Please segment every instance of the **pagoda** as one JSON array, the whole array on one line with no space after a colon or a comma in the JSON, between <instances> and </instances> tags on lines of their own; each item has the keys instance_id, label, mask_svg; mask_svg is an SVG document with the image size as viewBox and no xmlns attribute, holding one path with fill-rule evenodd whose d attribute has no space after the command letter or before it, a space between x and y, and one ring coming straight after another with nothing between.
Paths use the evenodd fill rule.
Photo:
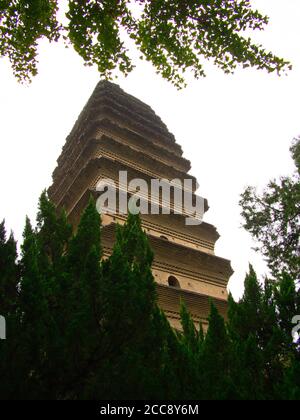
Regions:
<instances>
[{"instance_id":1,"label":"pagoda","mask_svg":"<svg viewBox=\"0 0 300 420\"><path fill-rule=\"evenodd\" d=\"M126 172L129 179L143 179L149 184L151 180L181 180L190 179L192 183L192 194L196 192L197 184L196 179L188 173L190 169L190 162L183 157L182 149L166 126L150 107L136 98L124 92L118 85L105 81L100 81L83 109L65 143L53 174L53 182L48 191L51 199L58 208L64 208L71 223L76 226L91 194L97 195L97 186L102 178L114 180L118 188L124 188L118 183L120 171ZM229 261L215 255L214 249L219 236L215 227L207 223L192 225L186 224L187 214L176 214L174 197L172 197L170 214L141 214L142 225L148 236L154 255L152 270L157 285L158 301L173 327L180 330L180 301L184 301L191 314L195 324L202 323L206 328L211 298L222 315L226 317L228 281L233 272ZM111 254L115 238L115 225L125 223L126 215L116 211L116 214L102 214L102 241L105 258ZM205 211L209 208L205 201Z\"/></svg>"}]
</instances>

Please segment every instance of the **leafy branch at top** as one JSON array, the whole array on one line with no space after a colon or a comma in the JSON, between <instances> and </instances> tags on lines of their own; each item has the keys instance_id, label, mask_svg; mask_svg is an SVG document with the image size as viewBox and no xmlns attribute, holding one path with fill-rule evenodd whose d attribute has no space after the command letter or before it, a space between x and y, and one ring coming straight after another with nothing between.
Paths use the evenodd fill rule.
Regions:
<instances>
[{"instance_id":1,"label":"leafy branch at top","mask_svg":"<svg viewBox=\"0 0 300 420\"><path fill-rule=\"evenodd\" d=\"M130 0L68 0L67 24L63 25L58 19L59 4L58 0L0 0L0 56L8 57L15 75L19 81L30 81L37 72L38 41L44 37L51 42L62 40L67 44L71 44L87 65L95 65L102 77L109 79L118 71L125 75L129 74L134 68L134 63L126 44L126 36L130 37L144 58L153 64L159 74L179 88L185 85L184 74L188 69L196 78L206 75L202 63L208 59L226 73L232 73L238 66L256 68L281 74L291 68L288 62L267 51L260 45L253 43L250 38L245 36L245 31L254 30L263 30L268 23L268 18L252 8L249 0ZM136 18L136 10L141 11Z\"/></svg>"}]
</instances>

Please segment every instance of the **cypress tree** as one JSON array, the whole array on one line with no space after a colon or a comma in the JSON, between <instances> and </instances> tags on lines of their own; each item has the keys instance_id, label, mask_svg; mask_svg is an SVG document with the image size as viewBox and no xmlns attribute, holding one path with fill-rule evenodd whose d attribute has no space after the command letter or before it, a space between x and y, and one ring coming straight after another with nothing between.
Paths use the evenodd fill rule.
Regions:
<instances>
[{"instance_id":1,"label":"cypress tree","mask_svg":"<svg viewBox=\"0 0 300 420\"><path fill-rule=\"evenodd\" d=\"M12 310L14 312L17 295L17 286L19 279L18 274L17 257L17 253L16 240L15 242L12 232L7 240L5 226L5 220L0 225L0 315L7 317Z\"/></svg>"},{"instance_id":2,"label":"cypress tree","mask_svg":"<svg viewBox=\"0 0 300 420\"><path fill-rule=\"evenodd\" d=\"M103 263L103 326L105 338L106 359L102 375L98 382L100 394L105 398L137 399L154 398L160 398L160 389L159 372L161 365L161 354L163 350L162 333L156 330L157 324L162 325L157 309L155 284L151 270L153 255L146 236L141 227L140 217L130 214L124 226L118 226L116 233L116 240L111 257Z\"/></svg>"},{"instance_id":3,"label":"cypress tree","mask_svg":"<svg viewBox=\"0 0 300 420\"><path fill-rule=\"evenodd\" d=\"M296 290L296 285L294 279L290 275L286 273L282 273L279 278L275 285L274 290L274 298L276 303L278 322L280 328L284 334L284 339L282 351L286 354L286 357L289 357L290 353L298 350L295 342L294 344L291 336L291 332L294 326L292 323L292 320L295 315L300 315L300 296L299 291Z\"/></svg>"},{"instance_id":4,"label":"cypress tree","mask_svg":"<svg viewBox=\"0 0 300 420\"><path fill-rule=\"evenodd\" d=\"M60 388L61 376L65 363L64 350L65 346L64 337L65 326L64 311L66 303L66 254L71 233L71 228L68 224L64 214L58 215L54 206L49 200L44 191L40 198L37 219L37 226L34 231L29 220L26 220L20 265L21 269L20 296L20 332L24 345L24 355L20 356L24 369L24 382L26 390L22 392L29 398L42 398L53 399L57 397L57 392Z\"/></svg>"},{"instance_id":5,"label":"cypress tree","mask_svg":"<svg viewBox=\"0 0 300 420\"><path fill-rule=\"evenodd\" d=\"M282 400L300 400L300 360L299 355L293 357L290 364L286 369L283 383L279 384L279 394Z\"/></svg>"},{"instance_id":6,"label":"cypress tree","mask_svg":"<svg viewBox=\"0 0 300 420\"><path fill-rule=\"evenodd\" d=\"M228 304L229 320L228 324L229 334L231 340L232 358L234 362L231 371L231 377L238 394L238 399L245 400L260 400L264 399L264 379L260 373L263 372L264 364L263 354L258 344L257 337L254 331L249 333L246 338L242 339L240 333L235 329L241 323L239 319L240 310L240 304L235 302L231 295L229 295Z\"/></svg>"},{"instance_id":7,"label":"cypress tree","mask_svg":"<svg viewBox=\"0 0 300 420\"><path fill-rule=\"evenodd\" d=\"M124 226L117 226L116 239L112 254L108 259L104 260L101 244L101 221L92 199L82 215L77 231L73 235L64 213L59 214L44 192L40 199L36 230L32 228L30 221L26 218L20 262L17 262L16 244L12 235L7 240L4 222L0 224L0 313L7 317L9 339L0 343L0 398L11 399L210 399L300 399L299 360L299 343L293 343L291 334L293 316L300 313L300 298L293 279L286 273L281 274L277 282L267 281L260 285L252 266L246 276L244 297L237 304L230 295L227 325L212 303L207 334L203 333L202 324L198 331L183 301L181 305L182 332L176 331L171 327L164 313L158 308L155 283L151 270L153 255L138 216L130 215Z\"/></svg>"},{"instance_id":8,"label":"cypress tree","mask_svg":"<svg viewBox=\"0 0 300 420\"><path fill-rule=\"evenodd\" d=\"M274 294L274 283L267 280L266 279L263 286L259 284L256 274L250 265L250 270L245 280L245 290L244 295L239 303L235 303L231 296L229 300L228 323L228 328L235 352L235 356L237 361L236 365L235 383L237 383L243 398L248 399L273 399L279 398L277 391L277 384L283 380L283 374L285 367L284 361L285 335L278 322L278 309L276 305Z\"/></svg>"},{"instance_id":9,"label":"cypress tree","mask_svg":"<svg viewBox=\"0 0 300 420\"><path fill-rule=\"evenodd\" d=\"M203 345L203 349L200 362L202 386L202 397L207 400L223 400L236 398L236 393L231 380L231 367L232 363L230 342L225 323L223 317L219 314L217 309L211 301L211 309L209 317L209 324Z\"/></svg>"},{"instance_id":10,"label":"cypress tree","mask_svg":"<svg viewBox=\"0 0 300 420\"><path fill-rule=\"evenodd\" d=\"M60 389L60 386L63 381L62 373L65 367L66 359L64 350L66 346L65 339L65 311L67 299L67 254L72 232L72 228L68 223L64 211L58 213L54 205L49 199L45 190L41 195L38 208L36 234L38 268L42 283L43 293L47 310L47 318L45 318L45 327L46 331L44 339L44 360L40 370L40 375L43 381L45 389L45 396L52 399L56 398ZM57 374L53 375L53 370L57 370Z\"/></svg>"},{"instance_id":11,"label":"cypress tree","mask_svg":"<svg viewBox=\"0 0 300 420\"><path fill-rule=\"evenodd\" d=\"M199 347L199 334L195 327L194 323L190 315L184 302L182 300L181 304L181 308L180 311L182 330L183 330L182 339L183 343L189 348L191 352L195 354L199 353L200 348Z\"/></svg>"},{"instance_id":12,"label":"cypress tree","mask_svg":"<svg viewBox=\"0 0 300 420\"><path fill-rule=\"evenodd\" d=\"M281 345L280 352L284 366L283 381L278 383L277 395L282 399L289 400L300 400L300 383L299 379L300 371L300 353L299 340L297 343L292 337L292 331L295 326L292 322L294 315L300 315L300 296L299 291L297 291L295 282L290 275L284 272L279 277L274 289L274 293L277 309L278 323L283 335L283 339Z\"/></svg>"},{"instance_id":13,"label":"cypress tree","mask_svg":"<svg viewBox=\"0 0 300 420\"><path fill-rule=\"evenodd\" d=\"M19 350L20 363L22 364L21 369L23 373L22 389L20 391L23 398L38 398L38 395L42 395L45 391L41 378L40 373L45 357L45 341L47 334L48 308L44 286L45 286L44 280L39 270L37 236L32 227L27 217L23 237L23 243L21 247L21 259L20 263L21 269L20 295L19 318L19 322L20 334L19 343L21 343Z\"/></svg>"},{"instance_id":14,"label":"cypress tree","mask_svg":"<svg viewBox=\"0 0 300 420\"><path fill-rule=\"evenodd\" d=\"M100 264L102 253L100 240L101 230L101 220L92 197L87 207L83 213L76 233L70 242L67 258L67 281L65 313L65 356L66 360L65 369L69 374L63 376L62 381L64 385L62 389L62 396L69 398L89 398L96 371L101 368L103 357L103 337L101 324L103 319L102 286L102 270Z\"/></svg>"},{"instance_id":15,"label":"cypress tree","mask_svg":"<svg viewBox=\"0 0 300 420\"><path fill-rule=\"evenodd\" d=\"M201 359L203 350L204 335L201 322L199 328L198 332L195 326L194 322L184 302L182 300L180 314L181 318L182 332L178 334L180 341L180 347L177 352L177 357L176 372L178 376L181 387L179 395L183 395L185 399L191 400L198 399L203 399L203 394L201 373L202 367Z\"/></svg>"},{"instance_id":16,"label":"cypress tree","mask_svg":"<svg viewBox=\"0 0 300 420\"><path fill-rule=\"evenodd\" d=\"M17 318L19 271L17 261L17 252L16 243L12 234L7 238L4 220L0 225L0 315L4 318L6 334L6 339L0 341L0 399L14 398L14 390L18 380L18 374L15 374L15 368L14 359L18 329L17 328L18 325Z\"/></svg>"}]
</instances>

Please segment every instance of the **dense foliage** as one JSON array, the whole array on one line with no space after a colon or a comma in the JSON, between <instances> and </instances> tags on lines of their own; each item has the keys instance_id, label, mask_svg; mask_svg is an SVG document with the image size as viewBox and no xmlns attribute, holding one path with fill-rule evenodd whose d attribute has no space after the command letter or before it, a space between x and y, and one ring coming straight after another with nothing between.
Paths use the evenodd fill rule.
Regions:
<instances>
[{"instance_id":1,"label":"dense foliage","mask_svg":"<svg viewBox=\"0 0 300 420\"><path fill-rule=\"evenodd\" d=\"M184 84L183 73L189 69L196 78L205 75L203 64L204 59L211 61L226 73L232 72L238 65L245 67L250 66L270 72L276 71L280 73L290 68L289 63L267 51L260 45L255 44L245 33L255 30L263 30L269 19L252 8L249 0L131 0L67 0L66 24L61 23L58 17L61 7L58 0L0 0L0 56L9 57L15 75L20 80L30 80L37 72L37 55L39 39L46 38L51 42L63 39L67 45L72 45L87 65L96 65L101 75L109 79L115 69L126 75L134 68L133 58L127 47L129 37L133 41L141 56L152 63L158 73L178 87Z\"/></svg>"},{"instance_id":2,"label":"dense foliage","mask_svg":"<svg viewBox=\"0 0 300 420\"><path fill-rule=\"evenodd\" d=\"M300 139L295 139L294 143L291 149L292 155L296 166L296 170L293 176L281 177L279 181L273 179L262 194L258 194L255 188L249 186L244 192L240 203L242 207L242 215L244 219L244 228L250 232L253 238L257 240L259 245L257 249L261 251L267 261L272 274L275 278L282 272L287 272L295 281L300 281Z\"/></svg>"},{"instance_id":3,"label":"dense foliage","mask_svg":"<svg viewBox=\"0 0 300 420\"><path fill-rule=\"evenodd\" d=\"M0 313L7 318L7 340L0 340L0 399L249 399L300 398L300 353L291 336L293 315L300 314L300 301L293 279L287 274L278 277L278 282L267 282L261 286L252 267L245 281L245 295L238 304L230 296L228 318L225 323L212 302L208 331L204 334L202 327L196 329L184 302L181 309L182 332L174 331L157 305L155 283L151 272L152 254L146 235L141 228L139 217L130 215L125 225L118 227L112 255L107 259L102 258L100 217L92 200L83 214L77 231L73 234L64 214L57 215L54 206L43 192L40 201L36 229L26 220L20 259L17 260L16 244L12 235L7 239L4 223L0 224Z\"/></svg>"}]
</instances>

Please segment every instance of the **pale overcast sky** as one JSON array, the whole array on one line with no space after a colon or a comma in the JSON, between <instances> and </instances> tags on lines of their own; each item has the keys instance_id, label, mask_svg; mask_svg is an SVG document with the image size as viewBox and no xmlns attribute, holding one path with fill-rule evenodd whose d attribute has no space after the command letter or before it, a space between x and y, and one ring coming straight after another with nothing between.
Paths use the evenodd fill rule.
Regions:
<instances>
[{"instance_id":1,"label":"pale overcast sky","mask_svg":"<svg viewBox=\"0 0 300 420\"><path fill-rule=\"evenodd\" d=\"M237 298L242 292L244 277L250 261L261 275L266 272L266 267L259 254L251 251L252 243L247 233L241 229L240 209L238 203L240 194L248 184L262 188L271 178L293 173L293 166L288 149L293 138L300 133L299 103L300 69L300 0L257 0L252 3L272 19L266 31L255 34L255 39L278 55L292 61L294 67L288 76L282 78L254 70L239 70L232 76L226 76L219 70L207 65L207 78L196 81L191 79L186 90L178 91L170 84L160 78L149 64L139 63L135 71L126 79L120 77L117 82L123 89L149 104L164 121L184 150L184 156L193 162L191 173L197 177L200 185L198 193L209 199L210 209L205 220L216 225L221 236L216 249L218 255L230 259L235 272L229 284L230 289ZM96 69L84 67L81 60L75 52L60 45L51 45L41 42L39 73L30 86L19 85L14 78L7 60L0 59L0 119L1 123L0 188L1 194L0 219L5 218L9 229L13 229L18 240L20 240L26 214L35 219L38 198L42 190L51 184L51 176L65 139L99 79Z\"/></svg>"}]
</instances>

